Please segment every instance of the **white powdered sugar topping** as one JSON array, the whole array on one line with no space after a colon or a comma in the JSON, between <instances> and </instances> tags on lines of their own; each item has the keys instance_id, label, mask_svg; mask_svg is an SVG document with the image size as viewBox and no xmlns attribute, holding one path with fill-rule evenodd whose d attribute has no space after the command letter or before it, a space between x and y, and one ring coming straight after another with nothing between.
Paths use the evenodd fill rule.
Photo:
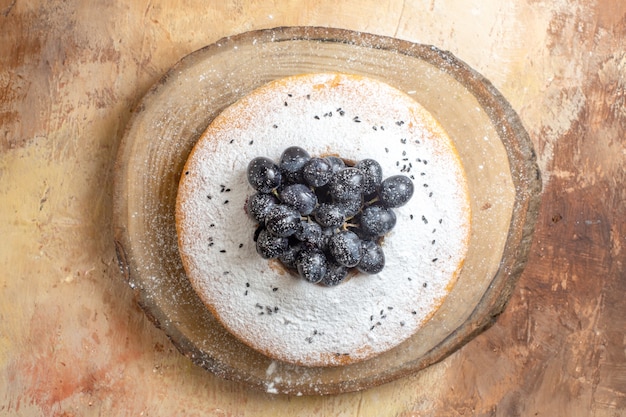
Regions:
<instances>
[{"instance_id":1,"label":"white powdered sugar topping","mask_svg":"<svg viewBox=\"0 0 626 417\"><path fill-rule=\"evenodd\" d=\"M307 366L339 365L364 360L394 347L413 335L438 308L454 284L465 257L470 229L470 209L463 169L450 139L428 112L408 96L384 83L363 77L334 74L312 74L287 78L267 84L225 110L215 119L196 145L185 166L178 193L176 219L181 257L191 283L204 302L229 331L246 344L275 359ZM348 160L375 159L382 165L384 177L403 173L413 180L415 192L408 204L395 209L397 224L383 240L386 262L383 271L375 275L358 274L335 288L312 284L288 272L276 261L263 260L256 252L253 236L258 225L245 212L246 199L255 192L247 181L246 169L250 160L258 156L266 156L277 161L284 149L294 144L305 149L313 156L336 155Z\"/></svg>"}]
</instances>

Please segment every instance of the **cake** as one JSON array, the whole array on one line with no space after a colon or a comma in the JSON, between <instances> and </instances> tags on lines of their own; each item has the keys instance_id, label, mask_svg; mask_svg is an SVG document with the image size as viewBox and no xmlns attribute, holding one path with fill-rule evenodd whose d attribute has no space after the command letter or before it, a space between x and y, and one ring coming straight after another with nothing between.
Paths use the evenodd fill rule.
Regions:
<instances>
[{"instance_id":1,"label":"cake","mask_svg":"<svg viewBox=\"0 0 626 417\"><path fill-rule=\"evenodd\" d=\"M413 335L434 314L454 285L466 255L470 229L470 210L467 185L462 164L451 140L430 113L408 95L380 81L356 75L322 73L292 76L267 83L225 109L213 120L194 147L181 174L176 206L176 223L180 255L188 278L202 301L227 330L243 343L273 359L303 366L338 366L365 360L392 349ZM246 200L254 191L247 181L246 168L250 160L259 156L278 159L285 148L296 145L305 148L312 156L336 155L350 162L370 158L380 162L385 176L400 174L410 177L414 185L414 194L409 202L395 210L397 221L395 228L383 238L386 261L384 270L374 275L356 274L338 286L329 287L313 284L297 277L277 260L264 259L256 253L254 235L258 225L246 212Z\"/></svg>"}]
</instances>

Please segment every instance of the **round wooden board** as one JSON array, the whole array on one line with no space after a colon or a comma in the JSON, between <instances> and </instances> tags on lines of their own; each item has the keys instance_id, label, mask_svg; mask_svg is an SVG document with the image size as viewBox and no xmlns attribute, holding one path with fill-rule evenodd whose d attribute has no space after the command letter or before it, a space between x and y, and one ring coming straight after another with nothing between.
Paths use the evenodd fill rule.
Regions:
<instances>
[{"instance_id":1,"label":"round wooden board","mask_svg":"<svg viewBox=\"0 0 626 417\"><path fill-rule=\"evenodd\" d=\"M147 93L135 112L123 137L116 167L114 206L114 231L119 261L129 285L135 290L137 301L154 323L162 329L182 353L211 372L269 392L300 395L329 394L359 390L378 385L415 372L447 356L491 324L504 307L527 258L538 209L541 181L531 142L513 109L488 81L453 56L436 48L391 38L336 29L308 27L291 27L250 32L218 41L183 58ZM225 107L270 80L296 74L324 71L352 73L379 79L411 95L435 116L456 144L468 177L472 210L472 231L469 253L457 283L436 314L413 337L392 350L368 361L340 367L307 368L274 361L243 345L220 326L203 305L187 281L177 250L174 211L178 181L188 153L211 120Z\"/></svg>"}]
</instances>

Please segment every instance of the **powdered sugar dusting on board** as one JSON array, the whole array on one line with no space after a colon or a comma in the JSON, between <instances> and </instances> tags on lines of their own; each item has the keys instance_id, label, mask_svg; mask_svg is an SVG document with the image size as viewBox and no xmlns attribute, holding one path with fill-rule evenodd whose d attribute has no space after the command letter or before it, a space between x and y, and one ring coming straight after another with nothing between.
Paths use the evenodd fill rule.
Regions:
<instances>
[{"instance_id":1,"label":"powdered sugar dusting on board","mask_svg":"<svg viewBox=\"0 0 626 417\"><path fill-rule=\"evenodd\" d=\"M334 74L314 74L287 78L270 83L234 104L217 117L196 145L184 169L178 194L176 216L181 256L190 281L202 299L227 329L248 345L276 359L307 366L339 365L363 360L388 350L410 337L437 309L455 281L466 255L470 224L469 200L462 167L450 139L426 111L411 98L384 83L360 77ZM329 288L311 284L288 273L276 262L264 260L256 253L253 235L257 225L244 213L246 198L254 192L246 180L247 163L256 156L266 156L277 160L284 149L293 145L304 147L311 155L335 154L350 160L374 158L382 165L384 177L402 173L414 179L415 194L408 204L396 209L397 226L384 240L386 264L382 272L375 275L358 275L336 287Z\"/></svg>"}]
</instances>

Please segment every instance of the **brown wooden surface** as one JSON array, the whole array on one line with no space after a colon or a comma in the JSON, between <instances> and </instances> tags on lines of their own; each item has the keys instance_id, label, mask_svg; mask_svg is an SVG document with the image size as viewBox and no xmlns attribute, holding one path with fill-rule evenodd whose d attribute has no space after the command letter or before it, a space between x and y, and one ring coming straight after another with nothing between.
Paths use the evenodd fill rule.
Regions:
<instances>
[{"instance_id":1,"label":"brown wooden surface","mask_svg":"<svg viewBox=\"0 0 626 417\"><path fill-rule=\"evenodd\" d=\"M626 3L619 1L459 1L243 1L183 2L172 7L148 2L30 1L0 0L0 373L0 415L196 415L229 416L283 415L400 416L494 415L499 416L626 416L626 192L623 185L626 181ZM491 80L517 110L534 143L544 176L543 204L528 265L505 312L492 328L440 363L416 375L364 392L327 397L279 397L251 391L194 367L138 309L117 268L111 230L112 167L121 134L134 106L152 84L182 56L222 37L249 30L283 25L325 25L370 32L434 45L450 51Z\"/></svg>"}]
</instances>

